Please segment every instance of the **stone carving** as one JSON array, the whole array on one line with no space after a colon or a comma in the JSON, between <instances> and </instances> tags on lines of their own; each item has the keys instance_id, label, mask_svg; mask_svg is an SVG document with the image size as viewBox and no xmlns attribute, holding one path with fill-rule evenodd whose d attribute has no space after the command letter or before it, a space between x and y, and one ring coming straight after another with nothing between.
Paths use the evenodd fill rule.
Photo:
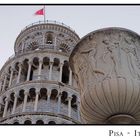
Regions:
<instances>
[{"instance_id":1,"label":"stone carving","mask_svg":"<svg viewBox=\"0 0 140 140\"><path fill-rule=\"evenodd\" d=\"M77 77L81 91L81 114L83 123L120 123L121 118L123 118L125 123L135 123L138 121L140 100L139 95L140 85L139 87L140 82L140 78L139 59L139 54L138 56L139 51L140 37L136 34L132 32L125 29L117 28L109 28L101 30L95 32L90 34L81 40L74 49L70 58L70 65ZM89 36L92 34L92 38L89 39Z\"/></svg>"}]
</instances>

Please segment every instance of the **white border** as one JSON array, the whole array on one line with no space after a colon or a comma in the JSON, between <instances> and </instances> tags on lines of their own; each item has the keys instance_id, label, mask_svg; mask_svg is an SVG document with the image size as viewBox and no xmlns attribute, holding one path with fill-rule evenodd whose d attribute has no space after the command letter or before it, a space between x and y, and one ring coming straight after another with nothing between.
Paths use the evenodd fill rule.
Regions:
<instances>
[{"instance_id":1,"label":"white border","mask_svg":"<svg viewBox=\"0 0 140 140\"><path fill-rule=\"evenodd\" d=\"M138 0L0 0L0 4L18 4L16 3L21 4L85 4L89 3L90 4L118 4L116 3L125 4L136 4L140 3L140 1Z\"/></svg>"}]
</instances>

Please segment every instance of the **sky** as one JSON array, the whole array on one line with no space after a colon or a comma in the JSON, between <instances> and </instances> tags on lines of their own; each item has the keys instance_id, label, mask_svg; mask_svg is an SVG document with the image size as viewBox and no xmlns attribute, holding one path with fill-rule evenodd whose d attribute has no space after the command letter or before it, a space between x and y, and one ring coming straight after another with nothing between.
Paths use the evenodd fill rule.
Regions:
<instances>
[{"instance_id":1,"label":"sky","mask_svg":"<svg viewBox=\"0 0 140 140\"><path fill-rule=\"evenodd\" d=\"M69 26L76 31L77 34L81 37L85 36L87 34L97 29L108 27L121 27L129 29L134 31L139 34L140 34L140 6L97 6L93 5L89 6L74 6L66 5L68 6L52 5L46 5L46 19L49 20L55 20L63 23ZM20 5L12 6L4 6L0 5L0 57L0 68L3 68L2 67L8 58L14 54L14 43L20 31L30 24L36 22L40 20L43 20L43 16L36 16L33 14L44 6L40 5L35 5L31 6L27 5L18 6Z\"/></svg>"}]
</instances>

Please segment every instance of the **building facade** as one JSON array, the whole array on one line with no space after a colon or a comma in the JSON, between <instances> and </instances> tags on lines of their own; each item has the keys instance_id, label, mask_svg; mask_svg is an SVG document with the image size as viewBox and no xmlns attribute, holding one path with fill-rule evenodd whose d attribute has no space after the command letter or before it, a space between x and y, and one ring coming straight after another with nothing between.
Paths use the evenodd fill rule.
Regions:
<instances>
[{"instance_id":1,"label":"building facade","mask_svg":"<svg viewBox=\"0 0 140 140\"><path fill-rule=\"evenodd\" d=\"M14 49L15 53L14 56L10 57L6 63L5 63L0 72L0 124L81 124L80 115L80 99L79 92L76 80L74 78L73 73L69 65L69 56L71 52L77 43L80 39L78 35L69 27L62 23L59 23L55 21L48 21L44 22L40 22L34 23L30 25L23 29L16 39Z\"/></svg>"}]
</instances>

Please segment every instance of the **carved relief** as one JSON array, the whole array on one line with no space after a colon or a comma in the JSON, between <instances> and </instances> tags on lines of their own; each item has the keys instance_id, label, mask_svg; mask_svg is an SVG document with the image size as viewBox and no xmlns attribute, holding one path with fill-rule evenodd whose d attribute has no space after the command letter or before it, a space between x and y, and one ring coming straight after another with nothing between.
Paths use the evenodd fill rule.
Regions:
<instances>
[{"instance_id":1,"label":"carved relief","mask_svg":"<svg viewBox=\"0 0 140 140\"><path fill-rule=\"evenodd\" d=\"M104 45L104 52L102 58L103 62L107 64L107 62L106 57L109 56L112 61L114 66L113 65L109 73L105 75L112 75L113 73L114 70L115 72L117 77L123 77L121 78L127 77L131 75L133 75L133 79L135 77L136 79L136 73L138 73L139 69L137 68L136 49L136 48L133 42L135 41L133 39L128 37L123 37L126 35L122 35L120 34L116 37L117 36L111 37L109 36L105 38L102 42Z\"/></svg>"},{"instance_id":2,"label":"carved relief","mask_svg":"<svg viewBox=\"0 0 140 140\"><path fill-rule=\"evenodd\" d=\"M82 40L78 43L77 47L74 52L71 56L70 61L72 60L73 63L69 63L74 67L74 71L77 77L81 91L81 103L82 117L85 123L102 123L106 120L111 116L118 114L126 114L126 119L131 120L132 116L135 118L136 114L138 115L139 109L139 83L140 77L139 60L140 46L139 48L140 42L140 37L132 32L130 31L118 28L110 28L102 31L100 30L94 33L92 37L87 36ZM118 121L120 116L116 116Z\"/></svg>"}]
</instances>

